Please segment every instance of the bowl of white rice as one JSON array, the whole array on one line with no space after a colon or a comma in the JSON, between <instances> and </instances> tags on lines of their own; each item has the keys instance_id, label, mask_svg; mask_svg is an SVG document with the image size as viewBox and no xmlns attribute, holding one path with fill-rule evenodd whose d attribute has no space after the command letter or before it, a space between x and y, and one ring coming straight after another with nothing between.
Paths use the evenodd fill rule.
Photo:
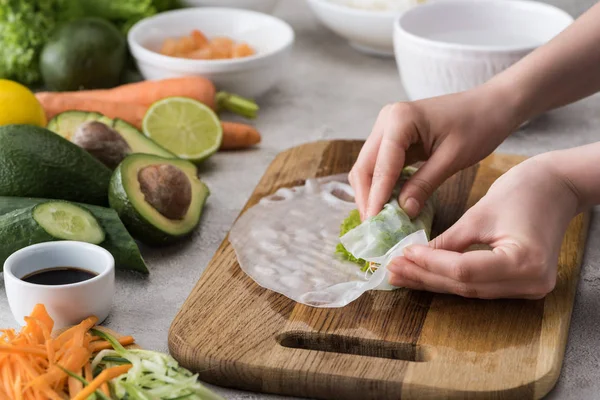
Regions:
<instances>
[{"instance_id":1,"label":"bowl of white rice","mask_svg":"<svg viewBox=\"0 0 600 400\"><path fill-rule=\"evenodd\" d=\"M309 5L319 20L332 31L348 40L351 46L360 51L372 55L392 57L394 53L393 39L394 23L395 19L406 11L426 0L308 0Z\"/></svg>"}]
</instances>

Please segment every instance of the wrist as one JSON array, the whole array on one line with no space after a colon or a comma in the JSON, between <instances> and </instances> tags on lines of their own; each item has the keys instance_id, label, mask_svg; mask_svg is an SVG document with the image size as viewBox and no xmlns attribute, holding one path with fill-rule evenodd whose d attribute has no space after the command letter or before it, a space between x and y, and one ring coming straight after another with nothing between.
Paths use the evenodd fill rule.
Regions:
<instances>
[{"instance_id":1,"label":"wrist","mask_svg":"<svg viewBox=\"0 0 600 400\"><path fill-rule=\"evenodd\" d=\"M570 169L563 167L565 162L563 151L553 151L533 157L533 159L542 165L544 170L557 182L558 187L556 200L561 202L564 206L572 211L572 217L584 211L589 206L583 193L576 180L572 178Z\"/></svg>"},{"instance_id":2,"label":"wrist","mask_svg":"<svg viewBox=\"0 0 600 400\"><path fill-rule=\"evenodd\" d=\"M578 211L580 212L600 203L600 169L597 162L600 152L600 142L564 150L554 151L538 156L542 160L547 164L549 168L565 182L577 196L578 200Z\"/></svg>"},{"instance_id":3,"label":"wrist","mask_svg":"<svg viewBox=\"0 0 600 400\"><path fill-rule=\"evenodd\" d=\"M526 87L522 85L516 85L516 81L504 76L504 74L500 74L480 87L486 97L493 101L493 107L502 110L502 116L505 120L509 132L507 136L511 134L515 131L524 123L533 117L532 112L527 105L533 103L528 98L528 91Z\"/></svg>"}]
</instances>

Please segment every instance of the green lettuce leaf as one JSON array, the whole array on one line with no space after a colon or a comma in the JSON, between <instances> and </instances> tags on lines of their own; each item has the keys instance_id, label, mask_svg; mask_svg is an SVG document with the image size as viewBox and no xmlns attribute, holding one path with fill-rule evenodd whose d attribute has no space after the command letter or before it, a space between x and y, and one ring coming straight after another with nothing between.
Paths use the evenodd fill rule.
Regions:
<instances>
[{"instance_id":1,"label":"green lettuce leaf","mask_svg":"<svg viewBox=\"0 0 600 400\"><path fill-rule=\"evenodd\" d=\"M355 209L350 212L348 216L342 223L340 229L340 237L344 235L351 230L355 228L361 224L361 220L359 211ZM336 247L336 253L343 259L355 263L361 267L361 270L365 271L368 269L369 263L362 259L358 259L348 252L342 243L338 243Z\"/></svg>"},{"instance_id":2,"label":"green lettuce leaf","mask_svg":"<svg viewBox=\"0 0 600 400\"><path fill-rule=\"evenodd\" d=\"M44 45L55 29L61 23L79 17L81 12L75 0L0 0L0 78L15 80L28 85L39 83L41 76L39 69L39 55Z\"/></svg>"}]
</instances>

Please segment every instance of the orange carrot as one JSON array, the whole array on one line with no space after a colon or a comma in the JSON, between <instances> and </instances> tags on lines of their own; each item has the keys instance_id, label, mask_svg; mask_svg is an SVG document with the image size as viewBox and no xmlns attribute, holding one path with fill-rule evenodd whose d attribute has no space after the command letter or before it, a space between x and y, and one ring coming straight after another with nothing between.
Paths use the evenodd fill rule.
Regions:
<instances>
[{"instance_id":1,"label":"orange carrot","mask_svg":"<svg viewBox=\"0 0 600 400\"><path fill-rule=\"evenodd\" d=\"M195 45L195 49L201 49L205 47L209 44L209 40L206 37L201 31L197 30L193 30L191 34L191 36L193 40Z\"/></svg>"},{"instance_id":2,"label":"orange carrot","mask_svg":"<svg viewBox=\"0 0 600 400\"><path fill-rule=\"evenodd\" d=\"M88 361L87 365L86 363L83 370L84 374L84 377L89 383L92 379L93 381L93 375L91 367L91 365Z\"/></svg>"},{"instance_id":3,"label":"orange carrot","mask_svg":"<svg viewBox=\"0 0 600 400\"><path fill-rule=\"evenodd\" d=\"M90 348L93 354L102 350L109 349L113 348L112 347L112 346L109 342L105 341L97 341L93 343L92 343L90 347ZM118 341L121 345L126 346L133 344L135 341L133 337L131 336L125 336L120 338L119 337Z\"/></svg>"},{"instance_id":4,"label":"orange carrot","mask_svg":"<svg viewBox=\"0 0 600 400\"><path fill-rule=\"evenodd\" d=\"M108 382L116 371L112 369L103 375L105 381L93 379L90 360L94 348L105 348L103 340L94 341L90 330L98 321L96 317L91 317L68 329L55 339L50 336L53 322L43 306L38 305L29 317L25 317L26 325L19 333L9 330L0 331L0 400L63 400L67 398L80 396L84 386L66 372L82 373L90 381L98 382L100 390L109 395ZM133 338L124 336L121 343L133 343Z\"/></svg>"},{"instance_id":5,"label":"orange carrot","mask_svg":"<svg viewBox=\"0 0 600 400\"><path fill-rule=\"evenodd\" d=\"M73 400L85 400L89 396L95 392L102 384L127 372L132 366L131 364L109 368L104 370L95 378L80 392L76 396L71 399Z\"/></svg>"},{"instance_id":6,"label":"orange carrot","mask_svg":"<svg viewBox=\"0 0 600 400\"><path fill-rule=\"evenodd\" d=\"M254 54L254 51L248 44L244 43L240 43L242 44L238 44L233 48L232 53L232 57L235 58L239 58L251 56Z\"/></svg>"},{"instance_id":7,"label":"orange carrot","mask_svg":"<svg viewBox=\"0 0 600 400\"><path fill-rule=\"evenodd\" d=\"M136 104L113 102L95 98L83 98L74 92L54 93L47 92L35 94L44 109L48 120L63 112L74 110L81 111L98 112L110 118L119 118L137 127L140 127L147 108L146 106Z\"/></svg>"},{"instance_id":8,"label":"orange carrot","mask_svg":"<svg viewBox=\"0 0 600 400\"><path fill-rule=\"evenodd\" d=\"M110 398L110 390L107 382L105 382L101 385L100 389L106 396Z\"/></svg>"},{"instance_id":9,"label":"orange carrot","mask_svg":"<svg viewBox=\"0 0 600 400\"><path fill-rule=\"evenodd\" d=\"M161 53L162 54L170 56L174 56L176 55L177 45L177 40L173 39L174 38L169 38L164 41L160 51Z\"/></svg>"},{"instance_id":10,"label":"orange carrot","mask_svg":"<svg viewBox=\"0 0 600 400\"><path fill-rule=\"evenodd\" d=\"M223 138L220 150L231 150L247 148L259 143L261 140L261 134L253 127L242 123L224 122L222 120Z\"/></svg>"},{"instance_id":11,"label":"orange carrot","mask_svg":"<svg viewBox=\"0 0 600 400\"><path fill-rule=\"evenodd\" d=\"M29 354L42 357L46 356L46 351L42 349L35 347L25 347L23 346L17 347L9 345L0 345L0 353L8 353L26 355L24 354Z\"/></svg>"},{"instance_id":12,"label":"orange carrot","mask_svg":"<svg viewBox=\"0 0 600 400\"><path fill-rule=\"evenodd\" d=\"M74 98L83 99L82 104L91 99L104 102L136 104L148 106L163 98L176 96L192 98L201 102L214 109L216 90L212 82L205 78L197 76L180 77L153 81L145 81L123 85L110 89L105 89L69 92L43 92L36 94L37 100L44 99L48 102L52 99L53 103L57 105L64 104L69 106L75 102L59 101L58 99ZM61 110L55 107L56 113L70 110L62 106Z\"/></svg>"},{"instance_id":13,"label":"orange carrot","mask_svg":"<svg viewBox=\"0 0 600 400\"><path fill-rule=\"evenodd\" d=\"M83 388L83 384L78 380L72 377L68 377L68 387L69 397L73 397L79 393Z\"/></svg>"}]
</instances>

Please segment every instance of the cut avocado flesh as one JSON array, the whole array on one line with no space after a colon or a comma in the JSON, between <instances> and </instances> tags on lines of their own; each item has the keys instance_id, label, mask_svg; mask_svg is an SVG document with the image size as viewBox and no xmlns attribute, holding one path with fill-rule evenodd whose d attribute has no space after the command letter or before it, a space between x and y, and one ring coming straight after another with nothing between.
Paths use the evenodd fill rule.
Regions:
<instances>
[{"instance_id":1,"label":"cut avocado flesh","mask_svg":"<svg viewBox=\"0 0 600 400\"><path fill-rule=\"evenodd\" d=\"M112 177L109 192L109 200L111 207L117 211L123 222L134 237L147 244L157 245L170 243L190 234L199 223L203 208L209 193L207 186L198 178L196 166L185 160L171 159L145 154L134 154L128 156L116 169ZM182 172L189 181L190 195L189 207L183 216L177 219L168 218L155 208L148 200L148 196L144 194L140 180L140 173L147 167L171 166ZM164 192L169 193L179 192L177 188L169 188ZM158 183L155 189L164 190Z\"/></svg>"},{"instance_id":2,"label":"cut avocado flesh","mask_svg":"<svg viewBox=\"0 0 600 400\"><path fill-rule=\"evenodd\" d=\"M167 158L177 158L174 154L165 149L147 137L129 123L119 119L115 119L111 127L118 132L128 144L133 153L151 154Z\"/></svg>"},{"instance_id":3,"label":"cut avocado flesh","mask_svg":"<svg viewBox=\"0 0 600 400\"><path fill-rule=\"evenodd\" d=\"M151 154L169 158L176 158L176 156L153 141L144 135L132 125L120 119L113 120L99 113L94 112L72 111L66 111L54 117L48 124L47 128L68 140L72 141L73 136L79 127L86 122L95 121L103 123L118 132L127 143L133 153Z\"/></svg>"}]
</instances>

